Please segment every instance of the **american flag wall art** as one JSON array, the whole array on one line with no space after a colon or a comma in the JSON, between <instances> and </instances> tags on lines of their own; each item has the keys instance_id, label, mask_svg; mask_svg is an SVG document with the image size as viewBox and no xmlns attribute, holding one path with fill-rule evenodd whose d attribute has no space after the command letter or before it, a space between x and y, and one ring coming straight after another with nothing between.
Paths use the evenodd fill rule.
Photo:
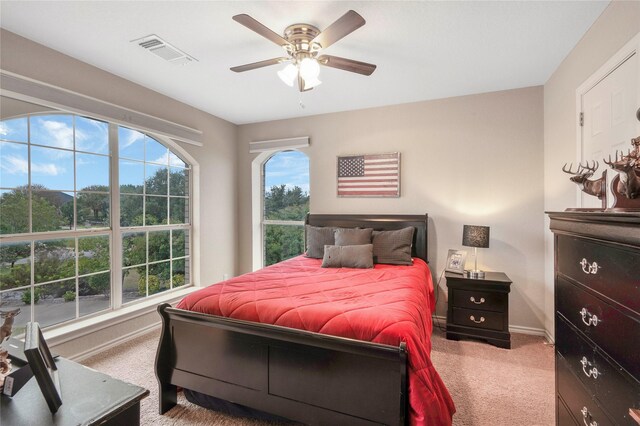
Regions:
<instances>
[{"instance_id":1,"label":"american flag wall art","mask_svg":"<svg viewBox=\"0 0 640 426\"><path fill-rule=\"evenodd\" d=\"M383 154L361 155L337 156L337 197L400 197L400 152Z\"/></svg>"}]
</instances>

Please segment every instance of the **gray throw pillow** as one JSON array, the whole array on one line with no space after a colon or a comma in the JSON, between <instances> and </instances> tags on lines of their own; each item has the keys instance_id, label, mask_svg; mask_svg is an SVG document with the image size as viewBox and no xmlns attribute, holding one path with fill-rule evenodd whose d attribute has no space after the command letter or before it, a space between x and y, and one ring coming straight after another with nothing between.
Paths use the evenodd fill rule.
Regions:
<instances>
[{"instance_id":1,"label":"gray throw pillow","mask_svg":"<svg viewBox=\"0 0 640 426\"><path fill-rule=\"evenodd\" d=\"M322 265L323 268L338 268L342 267L351 268L373 268L373 244L366 244L364 245L350 245L346 246L328 245L324 246L324 255Z\"/></svg>"},{"instance_id":2,"label":"gray throw pillow","mask_svg":"<svg viewBox=\"0 0 640 426\"><path fill-rule=\"evenodd\" d=\"M371 244L373 228L337 228L335 231L335 245L342 246L358 245Z\"/></svg>"},{"instance_id":3,"label":"gray throw pillow","mask_svg":"<svg viewBox=\"0 0 640 426\"><path fill-rule=\"evenodd\" d=\"M309 225L305 225L306 241L306 256L310 258L315 258L322 259L324 254L324 249L325 245L333 245L335 242L334 235L335 227L317 227Z\"/></svg>"},{"instance_id":4,"label":"gray throw pillow","mask_svg":"<svg viewBox=\"0 0 640 426\"><path fill-rule=\"evenodd\" d=\"M414 230L413 226L398 230L388 231L374 231L372 236L373 250L373 255L375 263L402 265L413 265L411 252Z\"/></svg>"}]
</instances>

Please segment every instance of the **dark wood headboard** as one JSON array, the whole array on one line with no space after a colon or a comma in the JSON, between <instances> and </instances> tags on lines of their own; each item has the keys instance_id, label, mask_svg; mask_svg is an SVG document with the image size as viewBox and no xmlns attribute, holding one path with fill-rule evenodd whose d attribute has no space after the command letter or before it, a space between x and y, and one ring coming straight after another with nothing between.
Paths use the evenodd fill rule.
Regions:
<instances>
[{"instance_id":1,"label":"dark wood headboard","mask_svg":"<svg viewBox=\"0 0 640 426\"><path fill-rule=\"evenodd\" d=\"M305 223L314 226L324 227L328 226L352 228L356 227L371 228L375 230L396 230L411 226L415 228L412 250L412 256L421 258L428 263L428 247L427 228L428 214L420 215L375 215L353 214L310 214L305 217Z\"/></svg>"}]
</instances>

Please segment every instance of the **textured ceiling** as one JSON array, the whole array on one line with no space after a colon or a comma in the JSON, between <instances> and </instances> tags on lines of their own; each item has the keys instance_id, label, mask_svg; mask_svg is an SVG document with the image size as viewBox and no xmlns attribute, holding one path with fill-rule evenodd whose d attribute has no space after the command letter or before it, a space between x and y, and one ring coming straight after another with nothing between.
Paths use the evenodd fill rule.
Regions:
<instances>
[{"instance_id":1,"label":"textured ceiling","mask_svg":"<svg viewBox=\"0 0 640 426\"><path fill-rule=\"evenodd\" d=\"M325 2L95 1L1 1L0 6L0 26L15 33L237 124L272 120L516 88L543 84L606 7L609 1L390 2ZM237 74L228 70L232 66L282 56L282 49L232 20L234 14L247 13L280 35L289 24L304 22L324 29L351 8L367 20L366 25L326 49L325 53L377 64L377 69L370 78L323 66L320 77L323 84L311 91L302 94L282 83L276 74L282 65ZM166 62L129 41L149 35L155 34L199 60L184 66Z\"/></svg>"}]
</instances>

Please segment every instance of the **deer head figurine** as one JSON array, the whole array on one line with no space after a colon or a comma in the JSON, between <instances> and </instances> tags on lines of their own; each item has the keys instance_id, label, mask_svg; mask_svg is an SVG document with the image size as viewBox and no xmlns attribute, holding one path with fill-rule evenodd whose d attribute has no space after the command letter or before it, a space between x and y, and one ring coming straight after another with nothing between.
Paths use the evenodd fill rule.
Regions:
<instances>
[{"instance_id":1,"label":"deer head figurine","mask_svg":"<svg viewBox=\"0 0 640 426\"><path fill-rule=\"evenodd\" d=\"M576 171L572 171L572 162L568 169L566 162L562 169L564 172L573 175L570 179L572 182L576 183L581 190L587 194L595 196L603 202L606 194L606 178L604 174L601 178L594 180L589 180L589 179L599 167L599 163L595 161L590 165L588 160L585 165L579 163Z\"/></svg>"},{"instance_id":2,"label":"deer head figurine","mask_svg":"<svg viewBox=\"0 0 640 426\"><path fill-rule=\"evenodd\" d=\"M628 199L634 199L640 196L640 177L638 173L640 170L639 154L637 149L633 151L629 151L627 155L620 153L620 158L618 158L618 150L615 151L615 160L612 160L610 154L608 160L602 160L613 169L619 172L620 179L618 185L618 192L625 195Z\"/></svg>"}]
</instances>

